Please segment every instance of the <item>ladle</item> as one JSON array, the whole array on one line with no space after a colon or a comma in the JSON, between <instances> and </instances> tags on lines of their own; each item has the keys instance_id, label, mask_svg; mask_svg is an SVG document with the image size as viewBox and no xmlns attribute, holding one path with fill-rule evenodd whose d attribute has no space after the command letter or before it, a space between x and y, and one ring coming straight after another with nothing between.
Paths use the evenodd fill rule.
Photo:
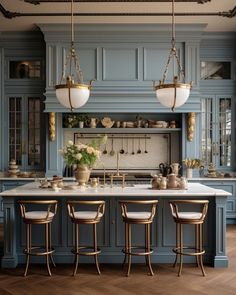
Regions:
<instances>
[{"instance_id":1,"label":"ladle","mask_svg":"<svg viewBox=\"0 0 236 295\"><path fill-rule=\"evenodd\" d=\"M134 149L134 138L132 138L132 153L130 154L134 155L135 154Z\"/></svg>"},{"instance_id":2,"label":"ladle","mask_svg":"<svg viewBox=\"0 0 236 295\"><path fill-rule=\"evenodd\" d=\"M111 143L112 147L112 148L110 152L110 155L113 156L115 155L114 146L114 140L112 137L112 145Z\"/></svg>"},{"instance_id":3,"label":"ladle","mask_svg":"<svg viewBox=\"0 0 236 295\"><path fill-rule=\"evenodd\" d=\"M103 151L103 154L107 154L107 144L105 144L105 147Z\"/></svg>"},{"instance_id":4,"label":"ladle","mask_svg":"<svg viewBox=\"0 0 236 295\"><path fill-rule=\"evenodd\" d=\"M138 147L137 154L141 154L140 141L140 137L139 140Z\"/></svg>"},{"instance_id":5,"label":"ladle","mask_svg":"<svg viewBox=\"0 0 236 295\"><path fill-rule=\"evenodd\" d=\"M144 153L148 153L147 148L147 139L145 135L145 149Z\"/></svg>"},{"instance_id":6,"label":"ladle","mask_svg":"<svg viewBox=\"0 0 236 295\"><path fill-rule=\"evenodd\" d=\"M120 151L120 154L124 154L125 153L124 148L124 138L122 136L122 147Z\"/></svg>"}]
</instances>

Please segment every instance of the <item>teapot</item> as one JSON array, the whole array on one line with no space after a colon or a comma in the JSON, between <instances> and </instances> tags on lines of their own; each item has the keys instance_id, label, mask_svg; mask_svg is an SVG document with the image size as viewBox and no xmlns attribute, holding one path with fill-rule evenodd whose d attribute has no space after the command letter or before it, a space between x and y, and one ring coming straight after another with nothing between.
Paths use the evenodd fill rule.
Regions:
<instances>
[{"instance_id":1,"label":"teapot","mask_svg":"<svg viewBox=\"0 0 236 295\"><path fill-rule=\"evenodd\" d=\"M90 128L96 128L97 124L98 124L99 120L98 118L91 118L88 120L88 124Z\"/></svg>"},{"instance_id":2,"label":"teapot","mask_svg":"<svg viewBox=\"0 0 236 295\"><path fill-rule=\"evenodd\" d=\"M177 175L179 174L179 169L180 171L181 165L178 163L172 163L170 166L172 170L172 174L173 173Z\"/></svg>"},{"instance_id":3,"label":"teapot","mask_svg":"<svg viewBox=\"0 0 236 295\"><path fill-rule=\"evenodd\" d=\"M168 164L160 163L159 166L160 174L161 172L162 176L166 177L170 172L171 174L171 170L172 171L170 166Z\"/></svg>"},{"instance_id":4,"label":"teapot","mask_svg":"<svg viewBox=\"0 0 236 295\"><path fill-rule=\"evenodd\" d=\"M178 186L178 184L176 174L172 173L168 175L168 180L167 187L171 189L177 188Z\"/></svg>"}]
</instances>

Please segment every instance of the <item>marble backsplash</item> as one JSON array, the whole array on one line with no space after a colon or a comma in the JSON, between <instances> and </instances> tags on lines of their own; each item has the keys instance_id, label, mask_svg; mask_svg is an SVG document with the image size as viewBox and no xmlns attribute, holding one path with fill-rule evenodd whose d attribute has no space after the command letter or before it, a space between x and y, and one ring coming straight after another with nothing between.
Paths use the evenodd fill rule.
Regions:
<instances>
[{"instance_id":1,"label":"marble backsplash","mask_svg":"<svg viewBox=\"0 0 236 295\"><path fill-rule=\"evenodd\" d=\"M156 169L160 163L168 163L180 160L179 159L179 143L171 141L171 135L167 133L165 134L158 134L108 134L108 140L106 146L102 146L101 150L102 152L100 164L99 161L96 168L103 168L103 164L106 169L113 169L117 167L117 152L119 153L119 165L119 169ZM97 137L97 135L88 134L84 134L77 139L77 140L83 143L89 143L92 139ZM71 131L64 131L64 145L70 140L74 141L74 133ZM123 154L120 154L121 149L125 150ZM114 150L115 154L111 155L111 150ZM102 153L106 149L107 154ZM113 142L113 149L112 146L112 140Z\"/></svg>"}]
</instances>

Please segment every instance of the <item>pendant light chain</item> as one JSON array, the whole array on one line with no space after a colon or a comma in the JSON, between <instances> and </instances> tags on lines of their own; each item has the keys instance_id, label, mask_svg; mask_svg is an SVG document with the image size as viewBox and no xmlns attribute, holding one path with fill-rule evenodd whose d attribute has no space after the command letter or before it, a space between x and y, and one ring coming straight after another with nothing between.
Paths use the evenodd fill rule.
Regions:
<instances>
[{"instance_id":1,"label":"pendant light chain","mask_svg":"<svg viewBox=\"0 0 236 295\"><path fill-rule=\"evenodd\" d=\"M170 63L171 59L174 57L176 58L178 67L180 71L181 77L182 75L183 80L185 80L185 74L183 69L180 63L180 61L179 57L177 53L176 46L175 26L175 13L174 6L175 2L176 1L172 0L172 39L171 41L172 47L169 54L165 70L163 75L162 84L164 84L167 77L168 71L168 70Z\"/></svg>"},{"instance_id":2,"label":"pendant light chain","mask_svg":"<svg viewBox=\"0 0 236 295\"><path fill-rule=\"evenodd\" d=\"M71 78L73 76L72 71L72 65L74 65L76 72L77 78L79 83L83 84L83 75L80 67L79 58L76 54L75 48L74 45L74 10L73 6L74 6L73 0L71 0L71 47L69 52L67 56L66 55L66 60L64 64L62 73L60 83L62 83L62 81L66 79L66 69L69 63L69 74Z\"/></svg>"}]
</instances>

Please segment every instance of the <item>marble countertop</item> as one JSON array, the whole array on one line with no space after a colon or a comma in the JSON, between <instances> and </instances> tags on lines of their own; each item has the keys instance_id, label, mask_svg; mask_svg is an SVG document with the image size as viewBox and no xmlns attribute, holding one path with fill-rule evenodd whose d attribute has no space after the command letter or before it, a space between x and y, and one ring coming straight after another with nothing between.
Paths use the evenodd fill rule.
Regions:
<instances>
[{"instance_id":1,"label":"marble countertop","mask_svg":"<svg viewBox=\"0 0 236 295\"><path fill-rule=\"evenodd\" d=\"M93 188L89 187L72 189L62 189L59 191L55 191L50 188L43 189L39 188L38 183L28 183L24 185L10 190L0 193L0 196L12 196L41 196L53 198L51 197L56 196L66 196L70 197L87 196L97 197L98 196L104 197L109 196L119 197L126 196L143 196L148 197L169 196L190 196L194 197L215 196L231 196L231 194L223 190L214 189L206 186L199 183L189 183L188 190L153 190L150 185L135 185L132 187L116 187L110 188L108 185L104 188ZM72 185L69 182L68 185Z\"/></svg>"}]
</instances>

